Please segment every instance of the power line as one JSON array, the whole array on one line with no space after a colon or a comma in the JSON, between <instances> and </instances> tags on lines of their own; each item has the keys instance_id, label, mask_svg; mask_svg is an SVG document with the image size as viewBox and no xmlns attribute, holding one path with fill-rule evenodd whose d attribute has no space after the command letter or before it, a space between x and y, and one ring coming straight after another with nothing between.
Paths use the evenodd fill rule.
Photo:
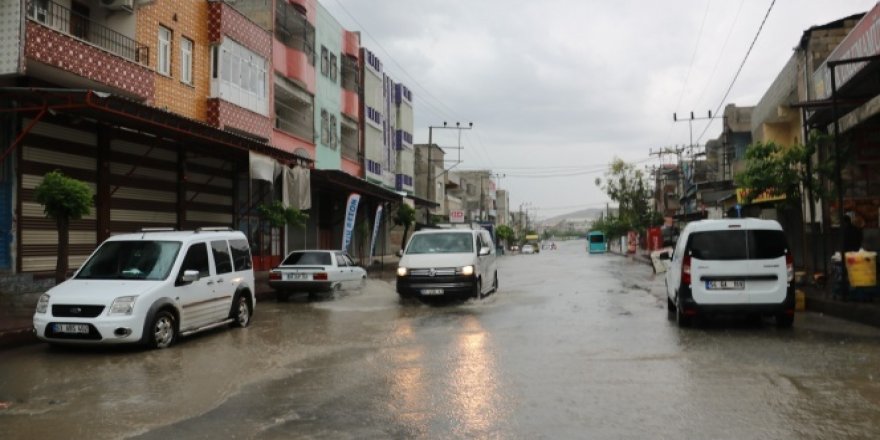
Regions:
<instances>
[{"instance_id":1,"label":"power line","mask_svg":"<svg viewBox=\"0 0 880 440\"><path fill-rule=\"evenodd\" d=\"M699 47L704 27L709 10L711 0L707 0L706 4L706 8L703 15L691 59L685 79L680 94L678 101L675 107L676 111L680 106L687 87Z\"/></svg>"},{"instance_id":2,"label":"power line","mask_svg":"<svg viewBox=\"0 0 880 440\"><path fill-rule=\"evenodd\" d=\"M770 5L747 51L737 71L725 93L718 105L710 121L706 125L703 131L697 139L698 144L709 128L723 105L736 82L750 54L753 49L760 34L775 4L776 0L772 0Z\"/></svg>"},{"instance_id":3,"label":"power line","mask_svg":"<svg viewBox=\"0 0 880 440\"><path fill-rule=\"evenodd\" d=\"M721 60L726 52L726 48L741 13L742 8L746 0L741 0L735 16L732 22L720 51L718 52L718 56L711 72L711 73L697 99L696 103L700 102L708 89L720 63Z\"/></svg>"}]
</instances>

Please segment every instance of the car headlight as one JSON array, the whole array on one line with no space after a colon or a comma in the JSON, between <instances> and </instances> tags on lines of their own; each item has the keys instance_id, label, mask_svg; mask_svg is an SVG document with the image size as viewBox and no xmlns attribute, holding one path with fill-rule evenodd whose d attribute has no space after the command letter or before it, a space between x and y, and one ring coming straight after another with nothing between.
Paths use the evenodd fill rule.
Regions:
<instances>
[{"instance_id":1,"label":"car headlight","mask_svg":"<svg viewBox=\"0 0 880 440\"><path fill-rule=\"evenodd\" d=\"M109 315L131 315L133 311L134 304L137 297L135 296L122 296L124 297L119 297L114 300L110 308Z\"/></svg>"},{"instance_id":2,"label":"car headlight","mask_svg":"<svg viewBox=\"0 0 880 440\"><path fill-rule=\"evenodd\" d=\"M50 299L50 295L46 294L43 294L39 299L36 308L36 312L39 313L46 313L48 308L48 306Z\"/></svg>"},{"instance_id":3,"label":"car headlight","mask_svg":"<svg viewBox=\"0 0 880 440\"><path fill-rule=\"evenodd\" d=\"M460 273L465 276L469 276L474 274L474 266L470 265L469 266L465 266L460 269Z\"/></svg>"},{"instance_id":4,"label":"car headlight","mask_svg":"<svg viewBox=\"0 0 880 440\"><path fill-rule=\"evenodd\" d=\"M397 268L397 275L401 277L407 276L408 272L407 268L402 266Z\"/></svg>"}]
</instances>

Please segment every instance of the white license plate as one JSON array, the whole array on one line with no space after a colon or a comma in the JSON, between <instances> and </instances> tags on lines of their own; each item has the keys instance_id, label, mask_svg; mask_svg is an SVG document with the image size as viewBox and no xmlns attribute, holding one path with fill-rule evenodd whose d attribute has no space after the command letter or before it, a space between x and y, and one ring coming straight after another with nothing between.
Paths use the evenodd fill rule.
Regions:
<instances>
[{"instance_id":1,"label":"white license plate","mask_svg":"<svg viewBox=\"0 0 880 440\"><path fill-rule=\"evenodd\" d=\"M87 334L89 333L89 326L86 324L54 324L54 328L55 332L62 333Z\"/></svg>"},{"instance_id":2,"label":"white license plate","mask_svg":"<svg viewBox=\"0 0 880 440\"><path fill-rule=\"evenodd\" d=\"M706 290L742 290L745 288L745 284L744 280L718 280L714 281L706 281Z\"/></svg>"},{"instance_id":3,"label":"white license plate","mask_svg":"<svg viewBox=\"0 0 880 440\"><path fill-rule=\"evenodd\" d=\"M422 295L441 295L444 293L444 289L422 289L421 292Z\"/></svg>"},{"instance_id":4,"label":"white license plate","mask_svg":"<svg viewBox=\"0 0 880 440\"><path fill-rule=\"evenodd\" d=\"M285 274L285 279L288 280L304 280L309 279L311 278L309 274L308 274L287 273L289 274Z\"/></svg>"}]
</instances>

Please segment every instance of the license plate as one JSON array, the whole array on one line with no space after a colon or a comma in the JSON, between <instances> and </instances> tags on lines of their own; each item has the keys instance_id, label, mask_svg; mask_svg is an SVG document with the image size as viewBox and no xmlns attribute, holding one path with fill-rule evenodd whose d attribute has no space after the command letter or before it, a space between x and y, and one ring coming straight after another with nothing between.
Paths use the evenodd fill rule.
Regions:
<instances>
[{"instance_id":1,"label":"license plate","mask_svg":"<svg viewBox=\"0 0 880 440\"><path fill-rule=\"evenodd\" d=\"M421 292L422 295L441 295L444 293L444 289L422 289Z\"/></svg>"},{"instance_id":2,"label":"license plate","mask_svg":"<svg viewBox=\"0 0 880 440\"><path fill-rule=\"evenodd\" d=\"M718 280L714 281L706 281L706 290L742 290L745 288L745 284L744 280Z\"/></svg>"},{"instance_id":3,"label":"license plate","mask_svg":"<svg viewBox=\"0 0 880 440\"><path fill-rule=\"evenodd\" d=\"M54 328L55 332L62 333L85 334L89 334L89 326L86 324L54 324Z\"/></svg>"},{"instance_id":4,"label":"license plate","mask_svg":"<svg viewBox=\"0 0 880 440\"><path fill-rule=\"evenodd\" d=\"M311 275L307 274L287 273L289 274L285 274L285 279L288 280L302 280L309 279Z\"/></svg>"}]
</instances>

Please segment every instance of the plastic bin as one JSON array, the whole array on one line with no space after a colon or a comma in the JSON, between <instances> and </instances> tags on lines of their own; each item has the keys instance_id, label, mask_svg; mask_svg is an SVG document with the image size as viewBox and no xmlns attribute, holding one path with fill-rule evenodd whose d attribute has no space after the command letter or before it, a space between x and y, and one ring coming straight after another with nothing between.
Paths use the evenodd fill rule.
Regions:
<instances>
[{"instance_id":1,"label":"plastic bin","mask_svg":"<svg viewBox=\"0 0 880 440\"><path fill-rule=\"evenodd\" d=\"M848 252L845 254L846 268L850 287L856 288L865 287L877 287L876 264L877 253L861 250L858 252Z\"/></svg>"}]
</instances>

